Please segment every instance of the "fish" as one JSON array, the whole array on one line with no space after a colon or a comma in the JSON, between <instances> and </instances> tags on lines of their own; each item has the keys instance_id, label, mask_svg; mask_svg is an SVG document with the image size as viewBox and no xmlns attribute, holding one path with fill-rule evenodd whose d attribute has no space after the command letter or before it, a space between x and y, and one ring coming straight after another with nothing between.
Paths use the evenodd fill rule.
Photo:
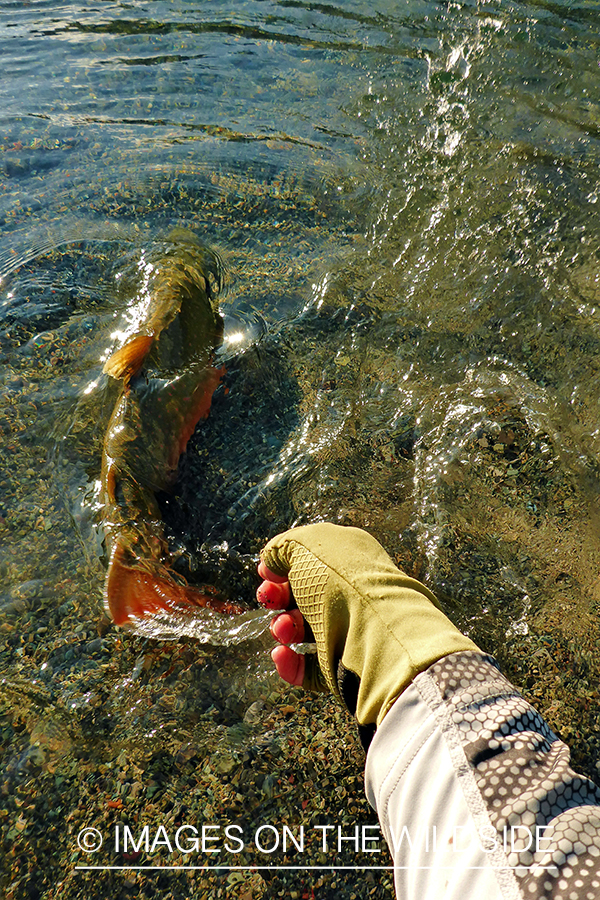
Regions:
<instances>
[{"instance_id":1,"label":"fish","mask_svg":"<svg viewBox=\"0 0 600 900\"><path fill-rule=\"evenodd\" d=\"M244 612L238 605L218 595L214 589L190 586L174 569L156 494L171 489L176 479L179 460L198 422L208 416L214 391L223 379L224 369L213 366L214 351L222 341L223 323L214 300L223 283L223 265L217 253L202 245L192 232L177 230L157 246L150 261L142 259L138 268L139 280L134 302L128 305L125 341L107 358L102 371L118 384L117 396L103 440L101 474L101 517L109 565L104 585L104 606L116 625L135 630L137 625L168 615L178 617L203 607L227 615Z\"/></svg>"}]
</instances>

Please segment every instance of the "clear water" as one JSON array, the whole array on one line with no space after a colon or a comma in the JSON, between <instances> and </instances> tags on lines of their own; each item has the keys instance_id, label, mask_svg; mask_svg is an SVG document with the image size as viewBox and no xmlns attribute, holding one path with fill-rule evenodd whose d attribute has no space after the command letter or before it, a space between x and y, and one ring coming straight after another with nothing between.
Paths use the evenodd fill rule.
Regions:
<instances>
[{"instance_id":1,"label":"clear water","mask_svg":"<svg viewBox=\"0 0 600 900\"><path fill-rule=\"evenodd\" d=\"M100 696L120 735L101 746L106 758L123 746L167 747L160 704L149 696L158 683L142 639L107 631L100 608L104 561L93 509L102 435L111 407L100 377L102 354L127 299L116 276L159 237L182 223L222 253L231 277L222 304L227 333L219 356L228 368L228 392L216 395L211 417L195 434L174 496L163 498L164 515L183 570L191 577L221 579L240 599L251 600L253 562L265 538L295 523L326 519L368 527L403 566L437 590L455 620L501 661L571 743L579 767L594 775L599 747L598 679L600 384L600 5L596 2L465 3L403 2L131 2L0 4L0 148L1 545L0 649L8 716L27 708L27 739L6 737L5 772L28 747L41 746L46 756L74 753L46 736L61 721L79 746L93 744L88 708ZM247 629L238 634L212 621L201 626L205 681L174 680L168 703L214 689L218 739L261 693L278 690L269 673L264 617L249 611ZM213 727L178 710L179 727L199 742ZM144 697L144 716L131 713Z\"/></svg>"}]
</instances>

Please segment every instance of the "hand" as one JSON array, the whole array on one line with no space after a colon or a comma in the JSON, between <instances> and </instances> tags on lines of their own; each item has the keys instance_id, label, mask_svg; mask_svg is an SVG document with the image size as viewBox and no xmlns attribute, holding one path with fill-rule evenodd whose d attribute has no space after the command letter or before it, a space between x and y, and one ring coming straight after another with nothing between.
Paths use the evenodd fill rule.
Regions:
<instances>
[{"instance_id":1,"label":"hand","mask_svg":"<svg viewBox=\"0 0 600 900\"><path fill-rule=\"evenodd\" d=\"M271 539L262 552L259 573L263 581L257 592L258 601L267 608L282 611L271 624L272 635L280 644L272 654L278 673L288 682L315 691L330 690L357 719L360 726L373 732L398 696L417 674L442 657L454 652L479 649L470 640L461 634L442 612L435 597L426 587L399 570L380 544L363 530L325 523L320 523L293 529ZM302 656L287 645L307 640L316 643L316 652Z\"/></svg>"}]
</instances>

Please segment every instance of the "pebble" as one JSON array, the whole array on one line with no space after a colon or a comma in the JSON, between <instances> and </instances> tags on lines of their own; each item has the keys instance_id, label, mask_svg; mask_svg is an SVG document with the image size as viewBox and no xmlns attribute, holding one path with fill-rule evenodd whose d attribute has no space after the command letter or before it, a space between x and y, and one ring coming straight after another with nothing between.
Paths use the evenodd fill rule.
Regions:
<instances>
[{"instance_id":1,"label":"pebble","mask_svg":"<svg viewBox=\"0 0 600 900\"><path fill-rule=\"evenodd\" d=\"M261 720L261 716L264 705L263 701L259 700L250 705L246 711L243 722L250 725L255 725Z\"/></svg>"}]
</instances>

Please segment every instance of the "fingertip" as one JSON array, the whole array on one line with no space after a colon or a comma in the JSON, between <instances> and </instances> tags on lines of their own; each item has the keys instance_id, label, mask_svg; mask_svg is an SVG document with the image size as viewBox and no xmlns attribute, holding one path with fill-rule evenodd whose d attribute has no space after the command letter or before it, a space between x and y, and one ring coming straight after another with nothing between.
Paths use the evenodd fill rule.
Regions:
<instances>
[{"instance_id":1,"label":"fingertip","mask_svg":"<svg viewBox=\"0 0 600 900\"><path fill-rule=\"evenodd\" d=\"M289 582L276 583L266 580L258 587L256 595L258 603L267 609L274 610L282 610L287 608L290 602L290 589Z\"/></svg>"},{"instance_id":2,"label":"fingertip","mask_svg":"<svg viewBox=\"0 0 600 900\"><path fill-rule=\"evenodd\" d=\"M305 633L304 620L299 610L296 609L289 612L282 613L273 619L270 625L270 631L274 639L283 644L299 643L303 641Z\"/></svg>"},{"instance_id":3,"label":"fingertip","mask_svg":"<svg viewBox=\"0 0 600 900\"><path fill-rule=\"evenodd\" d=\"M302 685L304 678L305 661L303 655L297 653L287 646L281 645L271 650L271 655L277 671L280 677L290 684L298 686Z\"/></svg>"},{"instance_id":4,"label":"fingertip","mask_svg":"<svg viewBox=\"0 0 600 900\"><path fill-rule=\"evenodd\" d=\"M258 575L264 580L279 584L284 583L288 581L287 575L280 575L273 572L268 568L262 560L261 560L258 566Z\"/></svg>"}]
</instances>

